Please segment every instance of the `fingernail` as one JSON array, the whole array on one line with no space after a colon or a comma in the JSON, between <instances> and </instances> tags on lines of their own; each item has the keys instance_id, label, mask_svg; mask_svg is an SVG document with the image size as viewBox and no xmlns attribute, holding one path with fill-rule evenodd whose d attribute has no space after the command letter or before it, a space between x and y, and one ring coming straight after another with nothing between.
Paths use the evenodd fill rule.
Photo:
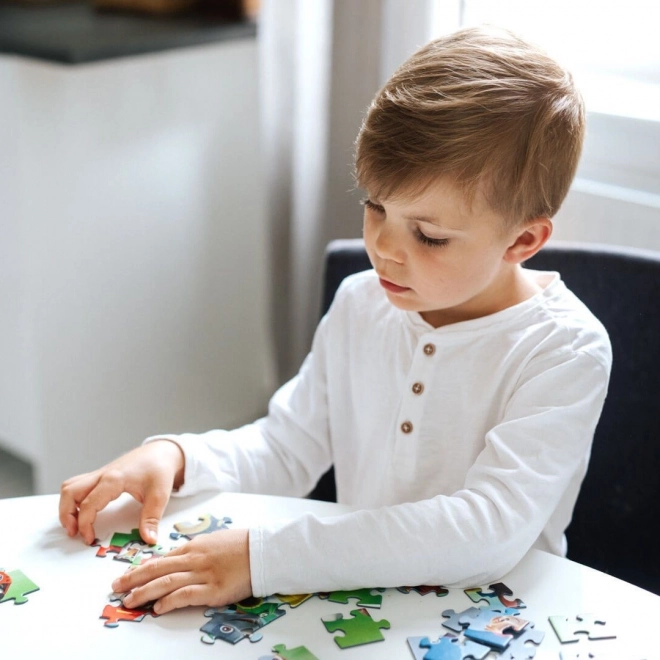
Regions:
<instances>
[{"instance_id":1,"label":"fingernail","mask_svg":"<svg viewBox=\"0 0 660 660\"><path fill-rule=\"evenodd\" d=\"M118 578L113 581L111 586L113 590L113 592L117 593L119 591L120 583L120 579Z\"/></svg>"},{"instance_id":2,"label":"fingernail","mask_svg":"<svg viewBox=\"0 0 660 660\"><path fill-rule=\"evenodd\" d=\"M157 539L157 532L153 529L148 529L147 532L148 541L152 543L156 543Z\"/></svg>"}]
</instances>

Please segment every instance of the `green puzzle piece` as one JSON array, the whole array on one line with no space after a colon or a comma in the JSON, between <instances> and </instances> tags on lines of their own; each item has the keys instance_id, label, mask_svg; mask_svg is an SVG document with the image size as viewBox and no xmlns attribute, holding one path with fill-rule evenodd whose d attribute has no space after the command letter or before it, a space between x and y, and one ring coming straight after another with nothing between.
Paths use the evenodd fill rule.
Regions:
<instances>
[{"instance_id":1,"label":"green puzzle piece","mask_svg":"<svg viewBox=\"0 0 660 660\"><path fill-rule=\"evenodd\" d=\"M357 606L361 608L366 607L380 608L382 603L382 595L378 594L372 594L373 589L369 588L365 588L361 589L348 591L335 591L330 593L328 597L329 601L337 603L348 604L348 600L351 598L357 598ZM378 589L378 591L385 591L382 589Z\"/></svg>"},{"instance_id":2,"label":"green puzzle piece","mask_svg":"<svg viewBox=\"0 0 660 660\"><path fill-rule=\"evenodd\" d=\"M301 646L288 650L284 644L278 644L273 647L272 650L276 655L263 656L258 660L318 660L318 658L308 651L307 647Z\"/></svg>"},{"instance_id":3,"label":"green puzzle piece","mask_svg":"<svg viewBox=\"0 0 660 660\"><path fill-rule=\"evenodd\" d=\"M4 573L0 569L0 574L8 577L10 582L4 592L4 594L0 599L0 603L13 600L15 605L22 604L29 600L24 596L39 590L39 587L33 582L20 570L16 570Z\"/></svg>"},{"instance_id":4,"label":"green puzzle piece","mask_svg":"<svg viewBox=\"0 0 660 660\"><path fill-rule=\"evenodd\" d=\"M360 609L351 611L352 619L344 619L342 614L336 614L333 620L329 620L321 619L328 632L342 631L346 634L342 637L337 635L334 640L341 649L384 640L379 628L390 629L390 622L386 620L374 621L366 609L362 608Z\"/></svg>"},{"instance_id":5,"label":"green puzzle piece","mask_svg":"<svg viewBox=\"0 0 660 660\"><path fill-rule=\"evenodd\" d=\"M143 543L142 539L137 528L133 528L130 533L116 532L113 535L110 542L110 546L115 546L122 547L128 543L137 542Z\"/></svg>"}]
</instances>

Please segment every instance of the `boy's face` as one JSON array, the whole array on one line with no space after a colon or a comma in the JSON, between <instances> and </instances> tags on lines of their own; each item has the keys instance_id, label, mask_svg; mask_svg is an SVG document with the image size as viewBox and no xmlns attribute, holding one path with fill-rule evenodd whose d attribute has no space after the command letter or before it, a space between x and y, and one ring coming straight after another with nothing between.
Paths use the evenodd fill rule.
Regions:
<instances>
[{"instance_id":1,"label":"boy's face","mask_svg":"<svg viewBox=\"0 0 660 660\"><path fill-rule=\"evenodd\" d=\"M529 295L520 293L525 287L515 263L505 258L520 232L520 228L508 230L502 217L488 208L478 194L470 208L461 190L450 180L443 179L434 183L423 193L415 198L390 201L368 198L364 203L364 240L370 260L391 303L402 310L421 312L422 317L434 327L485 316L515 304Z\"/></svg>"}]
</instances>

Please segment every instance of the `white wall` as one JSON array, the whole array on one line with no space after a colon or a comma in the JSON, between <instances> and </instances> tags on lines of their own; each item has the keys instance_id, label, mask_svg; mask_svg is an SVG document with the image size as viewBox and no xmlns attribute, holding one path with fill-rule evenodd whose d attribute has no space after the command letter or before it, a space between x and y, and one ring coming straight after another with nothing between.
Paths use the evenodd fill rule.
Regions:
<instances>
[{"instance_id":1,"label":"white wall","mask_svg":"<svg viewBox=\"0 0 660 660\"><path fill-rule=\"evenodd\" d=\"M256 40L245 40L77 67L56 66L17 58L0 58L0 198L3 207L0 223L0 445L34 462L39 493L55 491L64 477L92 469L138 443L148 434L233 426L262 415L274 385L268 314L267 232L260 167Z\"/></svg>"}]
</instances>

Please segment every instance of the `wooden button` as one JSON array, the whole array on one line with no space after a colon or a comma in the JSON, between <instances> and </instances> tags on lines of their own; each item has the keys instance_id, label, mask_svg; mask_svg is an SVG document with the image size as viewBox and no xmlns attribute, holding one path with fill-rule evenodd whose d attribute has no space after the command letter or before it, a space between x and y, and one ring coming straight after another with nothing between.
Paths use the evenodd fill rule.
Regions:
<instances>
[{"instance_id":1,"label":"wooden button","mask_svg":"<svg viewBox=\"0 0 660 660\"><path fill-rule=\"evenodd\" d=\"M430 343L425 345L423 349L424 353L428 356L432 356L435 352L435 345Z\"/></svg>"},{"instance_id":2,"label":"wooden button","mask_svg":"<svg viewBox=\"0 0 660 660\"><path fill-rule=\"evenodd\" d=\"M412 392L417 395L421 394L424 390L424 386L421 382L417 382L412 385Z\"/></svg>"},{"instance_id":3,"label":"wooden button","mask_svg":"<svg viewBox=\"0 0 660 660\"><path fill-rule=\"evenodd\" d=\"M403 433L408 434L412 432L413 428L412 422L406 421L401 424L401 429Z\"/></svg>"}]
</instances>

